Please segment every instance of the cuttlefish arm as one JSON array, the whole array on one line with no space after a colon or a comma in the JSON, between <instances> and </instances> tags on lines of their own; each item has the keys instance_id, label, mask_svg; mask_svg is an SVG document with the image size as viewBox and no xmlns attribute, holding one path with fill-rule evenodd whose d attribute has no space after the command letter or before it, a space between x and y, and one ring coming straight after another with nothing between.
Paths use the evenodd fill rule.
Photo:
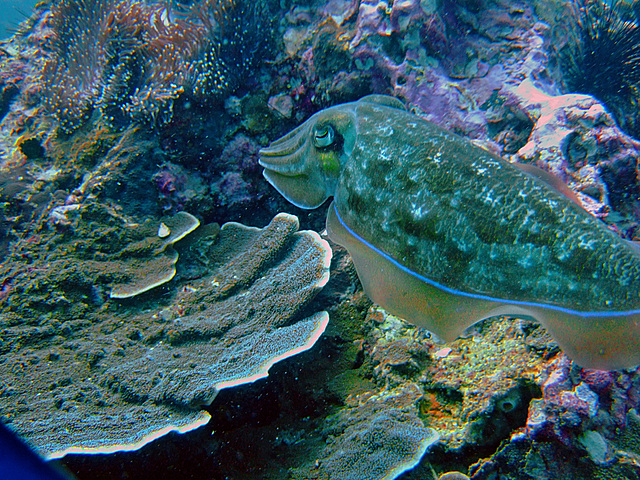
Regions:
<instances>
[{"instance_id":1,"label":"cuttlefish arm","mask_svg":"<svg viewBox=\"0 0 640 480\"><path fill-rule=\"evenodd\" d=\"M333 195L341 169L341 164L351 153L355 140L355 111L347 108L330 108L315 115L313 122L307 122L267 147L260 150L260 163L265 169L262 175L289 201L300 208L311 209L316 208Z\"/></svg>"}]
</instances>

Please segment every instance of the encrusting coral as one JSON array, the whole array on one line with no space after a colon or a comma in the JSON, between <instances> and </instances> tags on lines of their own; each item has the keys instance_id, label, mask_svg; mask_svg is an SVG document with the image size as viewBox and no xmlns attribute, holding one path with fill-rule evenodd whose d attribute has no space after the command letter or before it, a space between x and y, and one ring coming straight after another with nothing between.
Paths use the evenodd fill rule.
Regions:
<instances>
[{"instance_id":1,"label":"encrusting coral","mask_svg":"<svg viewBox=\"0 0 640 480\"><path fill-rule=\"evenodd\" d=\"M518 104L522 112L535 124L527 143L519 149L515 156L518 162L534 164L550 172L570 185L574 191L578 192L579 202L591 213L600 217L607 217L610 208L623 215L633 216L637 210L632 200L640 195L640 183L635 171L640 155L640 142L622 132L602 104L590 96L581 94L549 95L539 90L530 80L525 80L516 87L507 87L511 101ZM633 229L626 231L620 228L618 232L633 239L635 233Z\"/></svg>"},{"instance_id":2,"label":"encrusting coral","mask_svg":"<svg viewBox=\"0 0 640 480\"><path fill-rule=\"evenodd\" d=\"M172 245L198 227L199 221L188 213L182 212L156 220L135 223L119 215L113 210L96 203L81 204L76 203L53 207L48 214L48 222L57 226L53 231L36 233L29 241L15 243L13 251L0 266L0 272L8 283L23 285L21 289L15 289L7 294L9 300L6 307L15 311L28 311L32 308L45 309L61 299L72 304L79 298L88 298L90 303L104 304L103 291L110 288L110 298L126 298L141 294L171 280L176 273L175 266L178 256ZM55 246L54 251L49 253L40 251L47 246ZM73 305L78 308L85 302ZM16 260L23 259L25 265Z\"/></svg>"},{"instance_id":3,"label":"encrusting coral","mask_svg":"<svg viewBox=\"0 0 640 480\"><path fill-rule=\"evenodd\" d=\"M418 417L415 404L417 390L410 385L406 388L402 387L367 398L361 398L359 407L342 410L331 419L331 425L323 434L328 437L326 447L314 465L294 470L293 478L297 480L325 479L346 480L352 479L367 480L387 479L392 480L416 466L427 450L439 440L439 434L431 428L426 428Z\"/></svg>"},{"instance_id":4,"label":"encrusting coral","mask_svg":"<svg viewBox=\"0 0 640 480\"><path fill-rule=\"evenodd\" d=\"M305 307L328 281L331 249L314 231L298 231L298 218L280 213L264 230L228 222L220 230L204 228L205 235L198 238L199 250L207 252L209 274L185 286L172 303L134 313L129 309L119 309L109 301L91 317L68 321L63 324L53 316L42 315L33 326L17 325L13 314L1 317L0 333L2 344L0 411L2 420L46 457L60 457L71 452L109 452L134 449L172 430L187 431L207 422L209 416L202 408L211 403L219 390L264 378L274 363L310 348L324 331L328 321L327 312L307 312ZM162 236L175 225L164 224L156 231Z\"/></svg>"}]
</instances>

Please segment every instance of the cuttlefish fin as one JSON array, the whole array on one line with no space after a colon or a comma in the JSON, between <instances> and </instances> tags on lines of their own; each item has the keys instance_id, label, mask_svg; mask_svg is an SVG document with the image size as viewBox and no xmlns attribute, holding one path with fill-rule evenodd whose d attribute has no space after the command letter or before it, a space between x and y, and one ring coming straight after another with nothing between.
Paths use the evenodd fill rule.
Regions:
<instances>
[{"instance_id":1,"label":"cuttlefish fin","mask_svg":"<svg viewBox=\"0 0 640 480\"><path fill-rule=\"evenodd\" d=\"M566 185L560 178L534 165L515 162L511 164L520 170L541 181L552 190L561 195L562 195L583 209L584 207L577 194Z\"/></svg>"},{"instance_id":2,"label":"cuttlefish fin","mask_svg":"<svg viewBox=\"0 0 640 480\"><path fill-rule=\"evenodd\" d=\"M338 215L334 202L329 207L327 218L327 231L331 240L345 247L351 256L365 292L375 302L389 312L430 331L444 341L451 341L464 332L464 330L478 321L493 315L493 311L500 306L499 302L484 299L470 298L438 287L434 284L428 282L375 247L365 242L348 227Z\"/></svg>"},{"instance_id":3,"label":"cuttlefish fin","mask_svg":"<svg viewBox=\"0 0 640 480\"><path fill-rule=\"evenodd\" d=\"M331 240L345 247L351 256L365 292L375 302L389 312L431 332L444 341L452 341L463 333L468 327L481 320L495 316L529 317L538 321L545 327L565 353L579 364L588 368L611 370L634 367L640 363L640 311L616 312L580 312L568 309L529 302L516 302L453 290L423 277L395 260L360 237L341 219L334 202L329 207L327 218L327 231Z\"/></svg>"},{"instance_id":4,"label":"cuttlefish fin","mask_svg":"<svg viewBox=\"0 0 640 480\"><path fill-rule=\"evenodd\" d=\"M375 94L371 94L363 97L357 101L358 103L363 102L372 103L393 108L395 108L406 111L406 107L403 102L394 97L386 95Z\"/></svg>"}]
</instances>

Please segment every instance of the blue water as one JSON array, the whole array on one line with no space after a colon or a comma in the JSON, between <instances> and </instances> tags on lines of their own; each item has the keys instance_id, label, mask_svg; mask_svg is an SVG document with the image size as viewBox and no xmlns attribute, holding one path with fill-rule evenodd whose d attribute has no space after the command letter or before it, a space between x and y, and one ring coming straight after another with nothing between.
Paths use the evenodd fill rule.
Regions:
<instances>
[{"instance_id":1,"label":"blue water","mask_svg":"<svg viewBox=\"0 0 640 480\"><path fill-rule=\"evenodd\" d=\"M33 8L40 0L0 0L0 39L1 39L11 36L17 28L20 22L24 21L30 14Z\"/></svg>"}]
</instances>

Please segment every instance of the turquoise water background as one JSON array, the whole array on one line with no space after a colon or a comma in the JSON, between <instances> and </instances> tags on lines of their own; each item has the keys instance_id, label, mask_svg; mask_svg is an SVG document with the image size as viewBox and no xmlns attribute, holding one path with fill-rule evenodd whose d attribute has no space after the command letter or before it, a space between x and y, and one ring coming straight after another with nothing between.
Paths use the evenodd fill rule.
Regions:
<instances>
[{"instance_id":1,"label":"turquoise water background","mask_svg":"<svg viewBox=\"0 0 640 480\"><path fill-rule=\"evenodd\" d=\"M0 0L0 39L8 37L16 30L18 25L30 15L32 9L40 0Z\"/></svg>"}]
</instances>

